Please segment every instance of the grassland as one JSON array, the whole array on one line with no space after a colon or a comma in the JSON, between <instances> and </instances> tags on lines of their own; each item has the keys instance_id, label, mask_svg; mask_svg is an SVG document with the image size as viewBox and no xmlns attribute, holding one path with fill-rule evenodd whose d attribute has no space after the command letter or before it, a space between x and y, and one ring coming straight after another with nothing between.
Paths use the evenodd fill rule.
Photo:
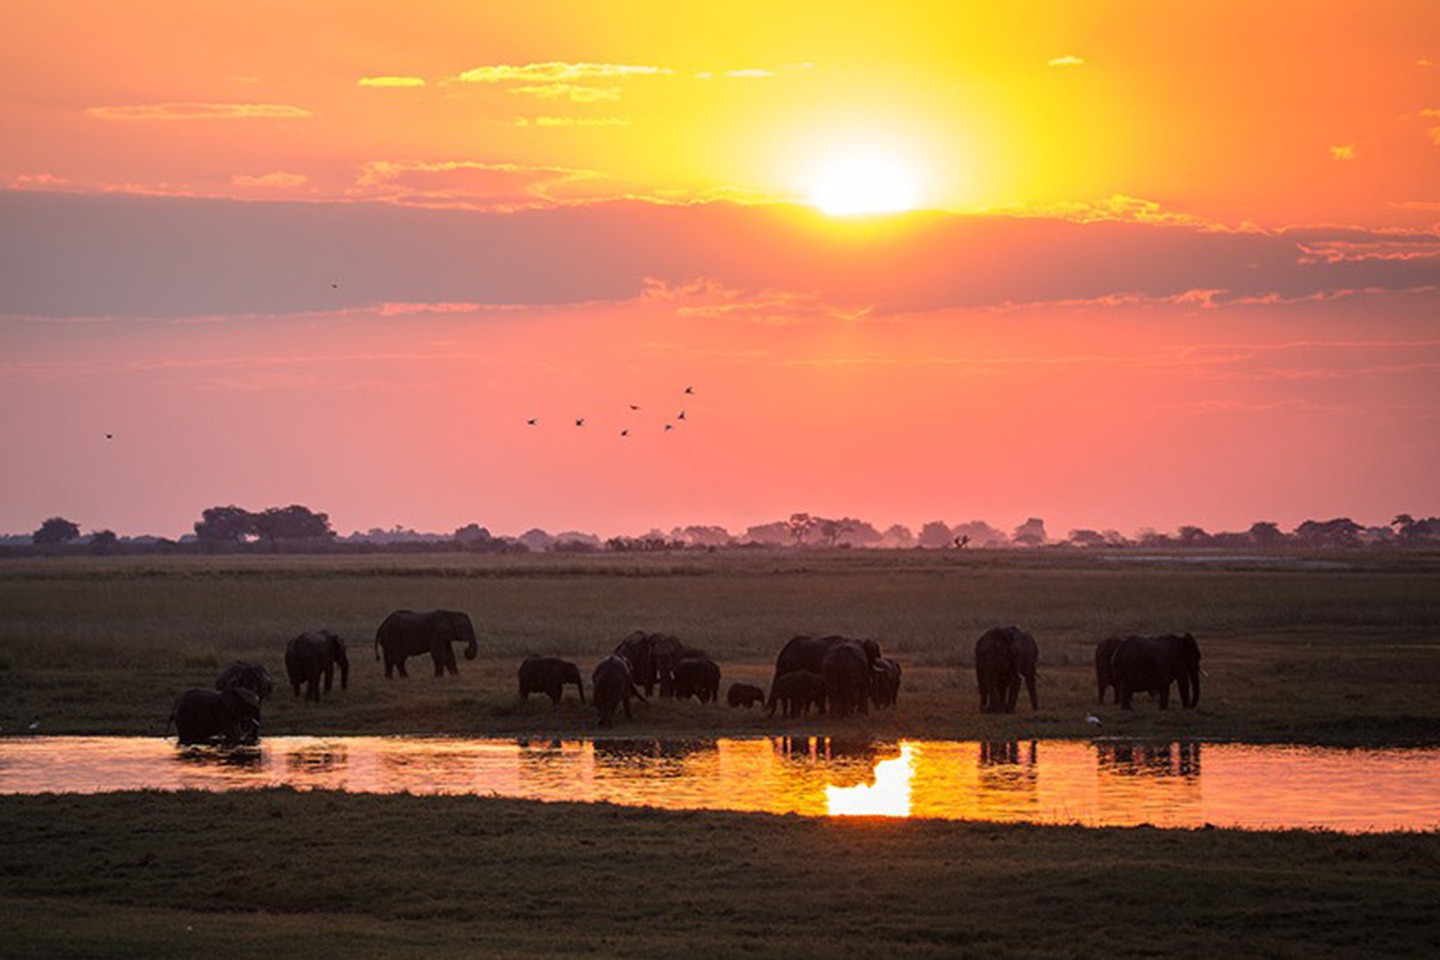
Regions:
<instances>
[{"instance_id":1,"label":"grassland","mask_svg":"<svg viewBox=\"0 0 1440 960\"><path fill-rule=\"evenodd\" d=\"M159 734L177 691L207 685L231 659L259 660L280 677L284 642L300 630L330 627L355 645L351 687L314 706L280 691L266 709L267 733L596 733L594 713L574 702L515 704L514 667L526 652L560 653L589 666L631 629L667 630L715 654L730 679L768 680L776 649L799 631L875 635L907 671L899 708L847 721L783 721L711 704L653 702L616 733L703 736L781 733L982 738L1089 736L1086 713L1103 716L1108 734L1350 744L1440 743L1440 556L1388 554L1170 561L1077 554L842 553L636 556L430 557L21 560L0 564L0 732ZM17 957L345 956L367 957L554 956L1269 957L1421 956L1440 952L1440 835L1090 829L931 822L834 821L724 813L687 813L475 798L267 792L0 796L0 956ZM1195 632L1209 673L1199 709L1161 713L1143 702L1131 717L1095 702L1090 649L1109 632ZM385 682L368 643L380 619L394 607L466 609L476 619L483 655L441 681L418 662L410 680ZM979 717L968 666L974 638L989 625L1014 622L1036 633L1042 648L1041 710L1007 717Z\"/></svg>"},{"instance_id":2,"label":"grassland","mask_svg":"<svg viewBox=\"0 0 1440 960\"><path fill-rule=\"evenodd\" d=\"M1123 554L838 551L827 553L536 556L157 558L14 560L0 566L0 732L83 733L159 734L175 694L191 686L209 687L220 667L237 658L264 662L283 683L283 645L299 631L327 627L352 642L352 685L317 707L280 692L265 708L269 734L595 732L594 712L569 699L555 710L542 698L517 706L514 668L527 652L555 653L579 661L583 672L634 628L669 631L718 658L726 676L767 685L775 653L790 635L809 632L876 636L906 670L899 708L844 722L767 720L757 712L663 701L640 707L625 734L744 736L783 733L980 738L1091 736L1085 715L1099 714L1110 734L1362 745L1440 742L1440 555L1376 552L1284 558L1268 556L1159 560ZM1095 703L1092 645L1110 633L1187 631L1200 638L1208 674L1198 710L1160 712L1144 701L1131 716ZM481 656L452 678L434 679L425 660L413 661L411 679L386 682L372 653L374 629L390 609L456 608L471 613L481 637ZM974 640L986 627L1013 622L1033 631L1042 646L1041 709L1004 718L978 715L970 662Z\"/></svg>"}]
</instances>

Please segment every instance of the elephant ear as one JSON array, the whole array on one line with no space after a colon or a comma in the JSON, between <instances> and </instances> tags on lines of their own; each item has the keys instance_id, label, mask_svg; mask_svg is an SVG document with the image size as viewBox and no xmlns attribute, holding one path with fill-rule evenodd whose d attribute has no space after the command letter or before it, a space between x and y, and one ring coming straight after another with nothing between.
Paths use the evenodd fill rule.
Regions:
<instances>
[{"instance_id":1,"label":"elephant ear","mask_svg":"<svg viewBox=\"0 0 1440 960\"><path fill-rule=\"evenodd\" d=\"M253 708L258 708L260 701L258 695L253 691L247 688L241 687L232 688L232 692L245 704Z\"/></svg>"}]
</instances>

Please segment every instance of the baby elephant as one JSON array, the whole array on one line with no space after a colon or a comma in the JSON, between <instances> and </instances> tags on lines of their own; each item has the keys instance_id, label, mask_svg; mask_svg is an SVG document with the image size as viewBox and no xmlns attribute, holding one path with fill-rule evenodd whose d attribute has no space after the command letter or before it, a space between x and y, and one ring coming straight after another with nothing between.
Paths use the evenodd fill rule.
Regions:
<instances>
[{"instance_id":1,"label":"baby elephant","mask_svg":"<svg viewBox=\"0 0 1440 960\"><path fill-rule=\"evenodd\" d=\"M558 705L562 697L562 689L565 684L572 683L577 687L581 703L586 702L580 673L576 664L554 657L531 655L522 660L518 673L520 702L525 703L530 693L543 693L549 696L553 705Z\"/></svg>"},{"instance_id":2,"label":"baby elephant","mask_svg":"<svg viewBox=\"0 0 1440 960\"><path fill-rule=\"evenodd\" d=\"M307 701L319 702L321 683L326 693L331 691L335 670L339 668L341 689L347 689L349 665L345 642L339 636L327 630L299 634L288 643L285 655L287 674L295 696L300 696L301 686L305 686L305 697Z\"/></svg>"},{"instance_id":3,"label":"baby elephant","mask_svg":"<svg viewBox=\"0 0 1440 960\"><path fill-rule=\"evenodd\" d=\"M823 713L825 705L825 683L822 675L811 671L795 670L781 675L772 682L767 715L773 718L777 704L782 705L785 717L798 717L807 714L812 703Z\"/></svg>"},{"instance_id":4,"label":"baby elephant","mask_svg":"<svg viewBox=\"0 0 1440 960\"><path fill-rule=\"evenodd\" d=\"M259 736L260 718L260 698L251 690L241 687L233 687L223 691L192 689L185 692L176 700L166 727L167 736L171 722L175 725L180 745L206 743L218 739L226 745L257 742Z\"/></svg>"},{"instance_id":5,"label":"baby elephant","mask_svg":"<svg viewBox=\"0 0 1440 960\"><path fill-rule=\"evenodd\" d=\"M727 701L730 706L743 706L748 708L756 704L765 705L765 692L757 686L745 683L736 682L731 684L727 692Z\"/></svg>"}]
</instances>

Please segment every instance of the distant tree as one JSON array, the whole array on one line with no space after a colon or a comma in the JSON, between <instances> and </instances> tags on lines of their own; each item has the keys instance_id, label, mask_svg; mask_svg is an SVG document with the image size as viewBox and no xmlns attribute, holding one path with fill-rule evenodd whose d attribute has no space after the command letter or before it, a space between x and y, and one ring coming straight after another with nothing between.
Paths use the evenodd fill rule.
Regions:
<instances>
[{"instance_id":1,"label":"distant tree","mask_svg":"<svg viewBox=\"0 0 1440 960\"><path fill-rule=\"evenodd\" d=\"M1003 532L981 520L973 520L966 523L959 524L951 528L952 537L970 537L969 545L973 547L986 547L998 545L1004 546L1008 542L1008 538Z\"/></svg>"},{"instance_id":2,"label":"distant tree","mask_svg":"<svg viewBox=\"0 0 1440 960\"><path fill-rule=\"evenodd\" d=\"M928 549L941 549L952 546L954 535L949 526L942 521L934 520L923 524L916 540L918 546Z\"/></svg>"},{"instance_id":3,"label":"distant tree","mask_svg":"<svg viewBox=\"0 0 1440 960\"><path fill-rule=\"evenodd\" d=\"M792 538L789 524L784 521L776 521L768 524L752 526L745 531L744 540L755 543L771 546L784 546L791 542Z\"/></svg>"},{"instance_id":4,"label":"distant tree","mask_svg":"<svg viewBox=\"0 0 1440 960\"><path fill-rule=\"evenodd\" d=\"M106 555L112 552L118 544L118 536L111 530L106 529L92 533L89 542L89 552L96 555Z\"/></svg>"},{"instance_id":5,"label":"distant tree","mask_svg":"<svg viewBox=\"0 0 1440 960\"><path fill-rule=\"evenodd\" d=\"M854 518L847 517L839 521L844 527L839 539L842 543L858 547L872 547L877 545L883 540L883 535L870 523Z\"/></svg>"},{"instance_id":6,"label":"distant tree","mask_svg":"<svg viewBox=\"0 0 1440 960\"><path fill-rule=\"evenodd\" d=\"M1440 518L1432 517L1417 520L1409 514L1400 514L1390 524L1401 544L1413 544L1440 540Z\"/></svg>"},{"instance_id":7,"label":"distant tree","mask_svg":"<svg viewBox=\"0 0 1440 960\"><path fill-rule=\"evenodd\" d=\"M1016 528L1012 536L1013 542L1018 545L1035 547L1043 545L1048 541L1043 519L1032 517Z\"/></svg>"},{"instance_id":8,"label":"distant tree","mask_svg":"<svg viewBox=\"0 0 1440 960\"><path fill-rule=\"evenodd\" d=\"M1122 547L1131 545L1131 541L1118 531L1113 529L1106 529L1102 534L1108 547Z\"/></svg>"},{"instance_id":9,"label":"distant tree","mask_svg":"<svg viewBox=\"0 0 1440 960\"><path fill-rule=\"evenodd\" d=\"M879 544L882 548L901 549L909 549L915 545L915 537L912 531L905 525L895 524L885 530Z\"/></svg>"},{"instance_id":10,"label":"distant tree","mask_svg":"<svg viewBox=\"0 0 1440 960\"><path fill-rule=\"evenodd\" d=\"M1262 547L1275 547L1284 543L1286 536L1275 522L1263 521L1252 524L1248 531L1249 539L1256 545Z\"/></svg>"},{"instance_id":11,"label":"distant tree","mask_svg":"<svg viewBox=\"0 0 1440 960\"><path fill-rule=\"evenodd\" d=\"M1299 525L1295 531L1295 538L1306 546L1319 547L1345 547L1358 545L1362 527L1349 518L1336 518L1324 522L1308 520Z\"/></svg>"},{"instance_id":12,"label":"distant tree","mask_svg":"<svg viewBox=\"0 0 1440 960\"><path fill-rule=\"evenodd\" d=\"M254 521L255 533L262 539L267 541L290 540L308 540L334 537L327 514L314 512L300 504L281 508L270 508L255 516Z\"/></svg>"},{"instance_id":13,"label":"distant tree","mask_svg":"<svg viewBox=\"0 0 1440 960\"><path fill-rule=\"evenodd\" d=\"M787 523L792 540L798 546L802 545L815 528L816 520L810 514L801 512L792 514Z\"/></svg>"},{"instance_id":14,"label":"distant tree","mask_svg":"<svg viewBox=\"0 0 1440 960\"><path fill-rule=\"evenodd\" d=\"M1179 527L1178 534L1181 545L1189 547L1196 547L1209 545L1213 538L1200 526L1187 525Z\"/></svg>"},{"instance_id":15,"label":"distant tree","mask_svg":"<svg viewBox=\"0 0 1440 960\"><path fill-rule=\"evenodd\" d=\"M255 515L247 510L233 505L212 507L202 511L202 519L194 524L194 531L198 540L205 542L239 542L256 534Z\"/></svg>"},{"instance_id":16,"label":"distant tree","mask_svg":"<svg viewBox=\"0 0 1440 960\"><path fill-rule=\"evenodd\" d=\"M683 528L676 527L671 533L671 539L701 547L717 547L726 546L733 542L732 536L721 526L690 525Z\"/></svg>"},{"instance_id":17,"label":"distant tree","mask_svg":"<svg viewBox=\"0 0 1440 960\"><path fill-rule=\"evenodd\" d=\"M78 525L62 517L57 516L45 520L32 536L32 542L37 545L50 545L67 543L78 538L80 534Z\"/></svg>"},{"instance_id":18,"label":"distant tree","mask_svg":"<svg viewBox=\"0 0 1440 960\"><path fill-rule=\"evenodd\" d=\"M473 522L465 526L456 529L452 535L454 540L461 543L471 543L488 541L492 539L490 532L485 527Z\"/></svg>"},{"instance_id":19,"label":"distant tree","mask_svg":"<svg viewBox=\"0 0 1440 960\"><path fill-rule=\"evenodd\" d=\"M1096 548L1108 546L1107 538L1098 531L1087 529L1077 529L1070 531L1067 535L1067 541L1078 547L1087 548Z\"/></svg>"},{"instance_id":20,"label":"distant tree","mask_svg":"<svg viewBox=\"0 0 1440 960\"><path fill-rule=\"evenodd\" d=\"M814 517L814 526L825 546L834 547L841 536L852 529L852 521L845 519L838 520L818 517Z\"/></svg>"}]
</instances>

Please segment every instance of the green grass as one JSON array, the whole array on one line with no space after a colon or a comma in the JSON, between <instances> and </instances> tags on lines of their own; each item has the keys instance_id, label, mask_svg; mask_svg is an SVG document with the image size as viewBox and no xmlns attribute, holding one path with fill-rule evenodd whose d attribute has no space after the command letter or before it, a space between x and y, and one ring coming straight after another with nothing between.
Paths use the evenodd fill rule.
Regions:
<instances>
[{"instance_id":1,"label":"green grass","mask_svg":"<svg viewBox=\"0 0 1440 960\"><path fill-rule=\"evenodd\" d=\"M845 821L718 813L689 813L459 797L388 797L280 790L250 793L0 797L0 916L6 957L190 956L218 950L236 958L344 954L351 958L411 956L844 957L1287 957L1424 956L1440 948L1440 838L1434 834L1354 835L1056 828L937 822Z\"/></svg>"},{"instance_id":2,"label":"green grass","mask_svg":"<svg viewBox=\"0 0 1440 960\"><path fill-rule=\"evenodd\" d=\"M283 645L298 632L327 626L351 641L352 688L317 707L294 701L284 689L265 707L267 733L451 733L471 735L594 730L594 712L570 702L553 711L543 699L515 705L515 668L527 652L555 653L579 661L585 677L596 660L633 629L671 631L721 661L724 686L736 679L768 685L775 654L788 637L801 632L875 635L906 670L899 709L843 723L766 721L752 711L663 702L641 707L627 731L708 736L778 732L971 738L1088 736L1087 712L1103 716L1107 733L1342 744L1440 743L1440 555L1374 552L1322 556L1318 566L1275 565L1264 555L1209 564L1117 562L1112 554L833 551L611 556L88 558L7 561L0 571L0 733L23 731L38 720L41 733L159 733L174 695L191 686L209 687L219 669L234 658L261 661L283 682ZM1208 674L1200 709L1161 714L1144 701L1131 716L1094 704L1093 643L1110 633L1187 631L1200 638ZM386 683L373 656L373 630L389 611L400 607L465 609L481 633L482 655L455 678L433 679L427 660L413 661L411 679ZM989 626L1013 622L1035 632L1042 649L1041 711L997 718L978 715L970 662L974 639Z\"/></svg>"}]
</instances>

